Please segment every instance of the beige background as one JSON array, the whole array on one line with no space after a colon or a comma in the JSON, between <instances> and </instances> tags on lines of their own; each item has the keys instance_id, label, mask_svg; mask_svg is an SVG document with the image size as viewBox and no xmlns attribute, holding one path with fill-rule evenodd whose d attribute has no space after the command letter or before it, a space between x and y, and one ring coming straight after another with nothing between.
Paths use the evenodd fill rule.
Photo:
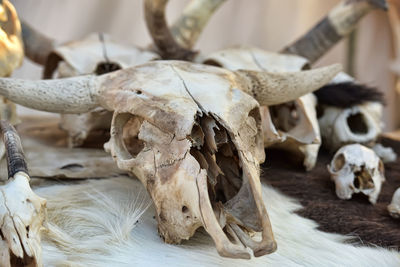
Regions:
<instances>
[{"instance_id":1,"label":"beige background","mask_svg":"<svg viewBox=\"0 0 400 267\"><path fill-rule=\"evenodd\" d=\"M339 0L227 0L210 20L196 47L206 53L235 44L248 44L272 51L277 51L295 39L319 21ZM143 0L11 0L21 17L46 34L61 42L79 39L92 32L105 32L111 34L115 40L145 46L150 43L150 38L145 25L143 13ZM395 81L390 69L390 65L393 55L391 44L390 30L386 14L381 11L375 11L367 16L361 23L358 33L356 59L356 76L361 82L378 87L385 93L388 104L385 110L384 120L386 124L386 130L390 130L400 127L397 105L398 101L394 87ZM346 57L346 42L341 42L317 64L322 65L337 62L345 63ZM13 74L16 77L36 79L40 78L41 69L26 60L21 68ZM188 0L170 0L167 12L169 22L174 21Z\"/></svg>"}]
</instances>

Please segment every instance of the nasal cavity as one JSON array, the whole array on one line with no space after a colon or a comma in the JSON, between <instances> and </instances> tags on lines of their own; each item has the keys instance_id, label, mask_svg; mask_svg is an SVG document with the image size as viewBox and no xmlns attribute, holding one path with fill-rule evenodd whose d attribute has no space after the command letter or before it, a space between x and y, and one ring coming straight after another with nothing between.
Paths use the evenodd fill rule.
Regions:
<instances>
[{"instance_id":1,"label":"nasal cavity","mask_svg":"<svg viewBox=\"0 0 400 267\"><path fill-rule=\"evenodd\" d=\"M364 134L368 133L368 127L365 121L365 119L364 115L360 113L350 115L347 119L347 123L350 129L353 133L360 134Z\"/></svg>"}]
</instances>

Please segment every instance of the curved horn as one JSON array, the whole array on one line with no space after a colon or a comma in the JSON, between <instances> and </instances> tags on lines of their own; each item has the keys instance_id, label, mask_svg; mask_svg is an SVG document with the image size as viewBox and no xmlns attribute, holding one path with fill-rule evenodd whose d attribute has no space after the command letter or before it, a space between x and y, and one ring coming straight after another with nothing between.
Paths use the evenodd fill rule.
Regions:
<instances>
[{"instance_id":1,"label":"curved horn","mask_svg":"<svg viewBox=\"0 0 400 267\"><path fill-rule=\"evenodd\" d=\"M313 63L321 57L343 38L352 32L362 18L370 11L374 9L387 9L387 5L386 0L342 0L341 3L332 9L327 16L316 25L307 33L292 44L287 47L281 52L303 56Z\"/></svg>"},{"instance_id":2,"label":"curved horn","mask_svg":"<svg viewBox=\"0 0 400 267\"><path fill-rule=\"evenodd\" d=\"M277 73L242 70L234 72L243 77L248 85L245 92L251 95L263 106L268 106L280 104L294 100L308 93L310 93L320 88L330 82L342 69L341 64L336 64L329 66L316 69L298 72Z\"/></svg>"},{"instance_id":3,"label":"curved horn","mask_svg":"<svg viewBox=\"0 0 400 267\"><path fill-rule=\"evenodd\" d=\"M8 122L4 120L0 120L0 128L3 135L3 141L5 146L8 171L8 177L12 177L18 172L23 172L28 174L27 164L26 164L24 155L21 143L20 138L14 127Z\"/></svg>"},{"instance_id":4,"label":"curved horn","mask_svg":"<svg viewBox=\"0 0 400 267\"><path fill-rule=\"evenodd\" d=\"M30 25L23 21L21 21L22 32L22 36L24 44L25 54L30 60L41 65L45 65L48 56L54 49L55 45L55 41L45 36L34 29Z\"/></svg>"},{"instance_id":5,"label":"curved horn","mask_svg":"<svg viewBox=\"0 0 400 267\"><path fill-rule=\"evenodd\" d=\"M145 0L145 17L147 26L153 40L161 55L162 59L181 59L190 60L194 57L195 53L189 49L183 47L178 44L174 39L170 31L166 21L165 14L165 8L168 0Z\"/></svg>"},{"instance_id":6,"label":"curved horn","mask_svg":"<svg viewBox=\"0 0 400 267\"><path fill-rule=\"evenodd\" d=\"M171 31L174 38L179 45L188 49L192 49L204 28L213 14L225 0L192 0L184 9L181 16L178 19L172 26Z\"/></svg>"},{"instance_id":7,"label":"curved horn","mask_svg":"<svg viewBox=\"0 0 400 267\"><path fill-rule=\"evenodd\" d=\"M36 80L38 81L6 78L0 78L0 94L18 104L31 108L44 111L60 113L80 113L87 112L96 107L99 106L97 98L99 94L99 84L98 79L101 77L91 76L81 76L77 77L63 79L45 80Z\"/></svg>"}]
</instances>

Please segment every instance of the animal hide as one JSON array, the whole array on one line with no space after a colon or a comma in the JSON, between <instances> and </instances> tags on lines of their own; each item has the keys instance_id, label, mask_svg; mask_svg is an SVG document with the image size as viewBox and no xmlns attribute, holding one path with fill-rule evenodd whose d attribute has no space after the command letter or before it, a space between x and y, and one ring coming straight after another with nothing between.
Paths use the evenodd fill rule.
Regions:
<instances>
[{"instance_id":1,"label":"animal hide","mask_svg":"<svg viewBox=\"0 0 400 267\"><path fill-rule=\"evenodd\" d=\"M386 181L382 184L382 189L377 202L375 205L371 205L365 195L359 194L354 194L351 200L339 200L335 193L335 184L331 181L327 166L334 156L323 150L321 150L318 160L318 163L312 172L306 173L299 167L294 167L294 165L287 161L287 156L278 151L267 151L267 159L262 176L263 180L286 195L293 197L299 200L304 207L296 213L300 215L316 221L319 225L319 229L329 232L358 236L360 244L368 244L399 249L400 243L399 221L390 217L387 208L395 191L400 185L400 160L385 165L385 173ZM388 145L394 149L396 153L400 153L400 142L391 141L386 139L383 145Z\"/></svg>"},{"instance_id":2,"label":"animal hide","mask_svg":"<svg viewBox=\"0 0 400 267\"><path fill-rule=\"evenodd\" d=\"M190 266L217 266L222 265L245 266L392 266L400 264L399 253L379 248L362 247L346 244L351 238L340 235L324 233L315 229L319 226L314 222L296 215L294 211L302 208L297 202L283 195L267 185L263 185L263 196L268 209L278 246L278 251L270 255L245 261L223 258L218 255L211 239L204 230L197 232L193 238L180 245L167 245L158 237L157 225L150 199L138 180L131 178L115 178L106 180L94 180L82 183L49 186L36 189L37 194L47 199L49 221L48 230L42 238L44 266Z\"/></svg>"},{"instance_id":3,"label":"animal hide","mask_svg":"<svg viewBox=\"0 0 400 267\"><path fill-rule=\"evenodd\" d=\"M294 187L302 183L311 175L292 168L285 172L277 167L275 159L272 164L273 168L264 168L263 198L268 209L275 237L278 244L278 250L273 254L247 261L222 258L218 255L212 240L204 230L198 231L193 238L178 245L166 245L159 237L157 231L157 223L151 201L138 179L125 177L76 181L33 179L32 185L39 196L47 199L48 214L47 229L42 236L44 266L161 266L185 266L192 265L203 266L236 265L245 266L266 265L275 266L393 266L400 265L400 254L386 249L349 244L355 240L349 236L322 232L317 229L318 225L313 221L300 216L294 211L304 210L298 202L280 193L264 182L276 184L276 179L292 181ZM37 157L50 153L65 160L72 156L50 146L50 136L45 136L42 141L42 146L38 148ZM303 194L316 204L321 201L319 191L334 195L333 187L322 187L311 191L304 189ZM319 209L319 215L329 217L332 224L342 221L341 214L337 214L327 209ZM23 140L32 138L32 132L26 131L32 119L20 126L20 133ZM365 228L373 229L378 236L382 233L376 229L374 223ZM273 157L268 153L268 163ZM322 167L320 163L317 168L320 172ZM329 179L324 179L327 183L331 185ZM50 150L43 149L46 144ZM60 139L54 135L55 141ZM343 203L351 206L350 202ZM35 150L33 146L28 150ZM335 199L336 204L341 201ZM305 198L300 197L303 203ZM113 158L109 157L111 163Z\"/></svg>"}]
</instances>

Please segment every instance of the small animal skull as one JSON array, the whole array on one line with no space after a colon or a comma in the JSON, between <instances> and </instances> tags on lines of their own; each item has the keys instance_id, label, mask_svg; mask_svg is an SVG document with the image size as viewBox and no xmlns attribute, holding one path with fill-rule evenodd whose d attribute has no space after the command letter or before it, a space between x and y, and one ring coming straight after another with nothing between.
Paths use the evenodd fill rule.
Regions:
<instances>
[{"instance_id":1,"label":"small animal skull","mask_svg":"<svg viewBox=\"0 0 400 267\"><path fill-rule=\"evenodd\" d=\"M381 120L383 107L381 103L375 102L365 102L367 103L346 108L342 108L330 106L325 106L321 108L322 115L318 120L320 126L323 142L331 151L335 151L343 145L354 143L358 143L369 146L373 146L380 133L382 132L382 124Z\"/></svg>"},{"instance_id":2,"label":"small animal skull","mask_svg":"<svg viewBox=\"0 0 400 267\"><path fill-rule=\"evenodd\" d=\"M382 162L373 150L359 144L354 144L350 145L347 145L338 150L333 159L328 167L332 179L335 183L336 189L336 195L341 199L351 199L353 193L362 193L368 196L371 203L375 204L380 193L382 184L385 180L384 173L384 166Z\"/></svg>"}]
</instances>

